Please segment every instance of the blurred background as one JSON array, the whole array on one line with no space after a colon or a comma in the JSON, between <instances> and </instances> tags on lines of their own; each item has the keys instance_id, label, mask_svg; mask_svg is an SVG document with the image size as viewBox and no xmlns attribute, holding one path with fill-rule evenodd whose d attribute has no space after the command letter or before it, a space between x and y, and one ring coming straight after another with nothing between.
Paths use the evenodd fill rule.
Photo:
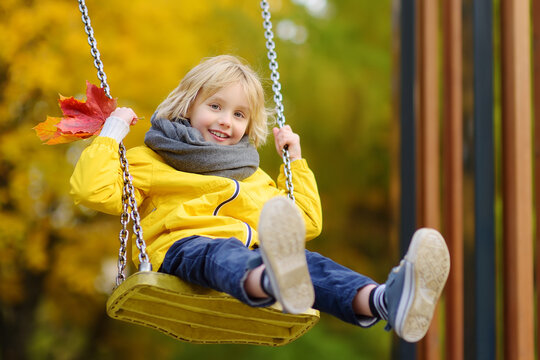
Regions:
<instances>
[{"instance_id":1,"label":"blurred background","mask_svg":"<svg viewBox=\"0 0 540 360\"><path fill-rule=\"evenodd\" d=\"M60 116L58 94L84 99L85 80L99 85L76 0L4 0L0 1L0 187L0 359L230 359L389 359L393 334L383 331L384 323L364 331L323 314L318 326L287 347L270 348L241 345L195 345L179 342L152 330L115 321L106 316L105 304L115 279L120 219L74 206L69 194L69 177L81 152L91 140L53 146L42 145L32 128L48 116ZM398 262L395 165L397 121L393 115L395 92L393 81L393 14L391 1L350 0L272 0L271 5L287 122L300 134L303 152L317 178L324 211L323 235L308 244L310 250L317 251L378 281L384 281L390 268ZM269 101L271 92L259 1L237 0L176 1L168 0L92 0L87 3L112 96L118 98L118 106L130 106L143 118L124 141L128 148L141 144L154 109L178 83L185 73L204 57L230 53L246 59L263 77ZM261 167L275 178L281 161L271 138L261 150Z\"/></svg>"}]
</instances>

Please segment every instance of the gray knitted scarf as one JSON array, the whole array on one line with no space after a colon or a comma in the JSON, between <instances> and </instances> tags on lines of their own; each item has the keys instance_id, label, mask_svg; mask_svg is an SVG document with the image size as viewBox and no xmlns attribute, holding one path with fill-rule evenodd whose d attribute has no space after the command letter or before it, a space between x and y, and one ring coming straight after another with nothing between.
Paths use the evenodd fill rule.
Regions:
<instances>
[{"instance_id":1,"label":"gray knitted scarf","mask_svg":"<svg viewBox=\"0 0 540 360\"><path fill-rule=\"evenodd\" d=\"M253 174L259 166L259 155L255 147L250 142L246 134L239 143L234 145L219 145L206 141L198 130L192 127L187 119L176 119L172 121L161 118L156 118L154 113L151 119L151 127L145 135L145 144L160 155L167 164L180 171L225 177L237 180L242 180Z\"/></svg>"}]
</instances>

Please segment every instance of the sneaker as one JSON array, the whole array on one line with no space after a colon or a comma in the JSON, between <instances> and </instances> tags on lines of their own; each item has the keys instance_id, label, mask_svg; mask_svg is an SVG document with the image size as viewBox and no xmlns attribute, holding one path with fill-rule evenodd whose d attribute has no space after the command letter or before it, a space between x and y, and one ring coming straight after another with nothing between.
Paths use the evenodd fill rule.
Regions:
<instances>
[{"instance_id":1,"label":"sneaker","mask_svg":"<svg viewBox=\"0 0 540 360\"><path fill-rule=\"evenodd\" d=\"M416 342L423 338L430 325L436 305L447 280L450 268L450 256L444 239L440 233L433 229L424 228L416 231L412 239L406 255L399 265L392 270L386 283L385 295L388 312L388 321L387 330L393 328L398 336L409 342Z\"/></svg>"},{"instance_id":2,"label":"sneaker","mask_svg":"<svg viewBox=\"0 0 540 360\"><path fill-rule=\"evenodd\" d=\"M284 312L294 314L303 313L314 304L314 291L307 265L305 253L305 223L298 209L290 199L279 196L271 199L265 203L261 212L258 229L262 257L271 286L277 301L281 304Z\"/></svg>"}]
</instances>

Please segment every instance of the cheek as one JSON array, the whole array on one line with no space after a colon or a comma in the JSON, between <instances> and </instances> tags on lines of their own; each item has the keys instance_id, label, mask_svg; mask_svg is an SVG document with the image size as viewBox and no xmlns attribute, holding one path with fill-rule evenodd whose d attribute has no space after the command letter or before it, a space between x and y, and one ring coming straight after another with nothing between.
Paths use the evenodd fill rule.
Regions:
<instances>
[{"instance_id":1,"label":"cheek","mask_svg":"<svg viewBox=\"0 0 540 360\"><path fill-rule=\"evenodd\" d=\"M192 126L194 122L198 128L207 127L210 123L211 122L207 113L203 110L198 110L200 111L194 112L192 119Z\"/></svg>"},{"instance_id":2,"label":"cheek","mask_svg":"<svg viewBox=\"0 0 540 360\"><path fill-rule=\"evenodd\" d=\"M196 129L200 131L203 134L206 127L206 126L205 122L202 119L198 118L192 118L191 122L191 126Z\"/></svg>"},{"instance_id":3,"label":"cheek","mask_svg":"<svg viewBox=\"0 0 540 360\"><path fill-rule=\"evenodd\" d=\"M248 131L248 125L244 123L240 124L239 125L237 128L237 132L239 136L241 136L245 135Z\"/></svg>"}]
</instances>

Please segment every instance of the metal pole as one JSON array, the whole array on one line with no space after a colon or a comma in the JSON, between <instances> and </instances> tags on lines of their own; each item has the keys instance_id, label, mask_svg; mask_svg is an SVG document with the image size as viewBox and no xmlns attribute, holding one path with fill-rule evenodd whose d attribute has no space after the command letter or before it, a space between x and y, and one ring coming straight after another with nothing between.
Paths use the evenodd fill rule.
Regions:
<instances>
[{"instance_id":1,"label":"metal pole","mask_svg":"<svg viewBox=\"0 0 540 360\"><path fill-rule=\"evenodd\" d=\"M494 208L495 186L494 157L493 106L493 63L492 0L473 0L473 39L474 73L474 110L475 192L475 312L475 346L476 354L475 359L495 359L495 321L496 317L495 306L495 239Z\"/></svg>"},{"instance_id":2,"label":"metal pole","mask_svg":"<svg viewBox=\"0 0 540 360\"><path fill-rule=\"evenodd\" d=\"M416 154L415 91L416 58L415 53L416 46L415 33L415 0L401 0L401 15L400 19L401 37L401 58L400 81L401 92L400 101L401 135L400 154L401 192L400 211L401 216L400 229L400 254L402 258L405 254L415 230L417 221L416 216ZM404 360L412 360L416 358L416 345L399 339L396 352L397 358Z\"/></svg>"}]
</instances>

